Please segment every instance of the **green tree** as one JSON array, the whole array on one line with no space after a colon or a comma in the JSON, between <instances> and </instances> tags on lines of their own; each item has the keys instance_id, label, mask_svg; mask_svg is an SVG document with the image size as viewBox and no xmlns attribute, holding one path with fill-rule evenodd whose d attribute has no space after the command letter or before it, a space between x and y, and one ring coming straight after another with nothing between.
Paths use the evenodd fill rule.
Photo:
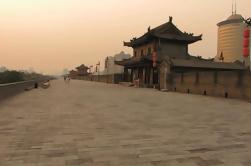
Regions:
<instances>
[{"instance_id":1,"label":"green tree","mask_svg":"<svg viewBox=\"0 0 251 166\"><path fill-rule=\"evenodd\" d=\"M25 81L24 80L22 73L21 73L17 71L3 71L5 72L1 72L0 75L0 84L9 83L17 82L21 81Z\"/></svg>"}]
</instances>

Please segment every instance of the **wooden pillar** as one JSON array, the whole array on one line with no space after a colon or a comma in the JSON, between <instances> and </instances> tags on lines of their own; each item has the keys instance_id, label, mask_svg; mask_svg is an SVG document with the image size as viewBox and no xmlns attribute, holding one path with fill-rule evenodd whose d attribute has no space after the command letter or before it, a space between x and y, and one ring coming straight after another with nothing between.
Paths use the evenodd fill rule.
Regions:
<instances>
[{"instance_id":1,"label":"wooden pillar","mask_svg":"<svg viewBox=\"0 0 251 166\"><path fill-rule=\"evenodd\" d=\"M138 79L138 75L139 71L138 73L138 68L135 68L135 75L134 73L135 78L133 79Z\"/></svg>"},{"instance_id":2,"label":"wooden pillar","mask_svg":"<svg viewBox=\"0 0 251 166\"><path fill-rule=\"evenodd\" d=\"M124 82L127 82L128 80L128 68L124 68Z\"/></svg>"},{"instance_id":3,"label":"wooden pillar","mask_svg":"<svg viewBox=\"0 0 251 166\"><path fill-rule=\"evenodd\" d=\"M152 87L153 83L153 68L151 66L150 71L150 84Z\"/></svg>"},{"instance_id":4,"label":"wooden pillar","mask_svg":"<svg viewBox=\"0 0 251 166\"><path fill-rule=\"evenodd\" d=\"M159 71L159 86L160 90L163 89L167 89L167 84L168 78L167 80L169 73L170 75L170 65L165 61L163 61L160 66Z\"/></svg>"},{"instance_id":5,"label":"wooden pillar","mask_svg":"<svg viewBox=\"0 0 251 166\"><path fill-rule=\"evenodd\" d=\"M145 69L145 84L148 85L149 85L149 68L147 66Z\"/></svg>"},{"instance_id":6,"label":"wooden pillar","mask_svg":"<svg viewBox=\"0 0 251 166\"><path fill-rule=\"evenodd\" d=\"M146 70L144 66L143 71L143 76L142 79L143 77L142 83L144 87L146 83Z\"/></svg>"},{"instance_id":7,"label":"wooden pillar","mask_svg":"<svg viewBox=\"0 0 251 166\"><path fill-rule=\"evenodd\" d=\"M138 68L138 78L140 78L140 68Z\"/></svg>"},{"instance_id":8,"label":"wooden pillar","mask_svg":"<svg viewBox=\"0 0 251 166\"><path fill-rule=\"evenodd\" d=\"M167 76L166 68L162 67L160 69L160 74L159 79L160 89L166 89L167 88L166 84Z\"/></svg>"},{"instance_id":9,"label":"wooden pillar","mask_svg":"<svg viewBox=\"0 0 251 166\"><path fill-rule=\"evenodd\" d=\"M131 68L131 73L130 82L133 82L133 78L134 70L135 69Z\"/></svg>"}]
</instances>

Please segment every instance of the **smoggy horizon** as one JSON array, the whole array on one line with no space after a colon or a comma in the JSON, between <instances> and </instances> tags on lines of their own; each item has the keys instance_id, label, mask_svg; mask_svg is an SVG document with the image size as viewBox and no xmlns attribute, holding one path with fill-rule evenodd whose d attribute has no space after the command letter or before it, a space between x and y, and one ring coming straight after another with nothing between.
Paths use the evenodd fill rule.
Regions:
<instances>
[{"instance_id":1,"label":"smoggy horizon","mask_svg":"<svg viewBox=\"0 0 251 166\"><path fill-rule=\"evenodd\" d=\"M114 55L122 51L132 54L132 49L123 46L123 41L128 41L134 37L138 37L144 34L149 26L153 28L168 21L169 16L173 16L173 22L179 29L196 35L203 34L203 40L189 46L189 54L197 56L199 55L205 58L214 57L217 51L217 23L224 20L231 15L231 8L232 0L221 0L220 2L216 0L187 0L185 3L184 0L173 1L169 0L129 0L125 1L119 0L104 0L101 2L97 0L26 0L0 0L0 32L1 38L0 55L1 59L0 66L4 66L10 69L22 70L31 68L37 72L53 74L59 73L66 68L70 70L81 64L92 65L97 64L100 60L102 65L105 57ZM239 0L237 3L237 13L241 14L244 18L251 17L251 10L248 9L251 4L251 0Z\"/></svg>"}]
</instances>

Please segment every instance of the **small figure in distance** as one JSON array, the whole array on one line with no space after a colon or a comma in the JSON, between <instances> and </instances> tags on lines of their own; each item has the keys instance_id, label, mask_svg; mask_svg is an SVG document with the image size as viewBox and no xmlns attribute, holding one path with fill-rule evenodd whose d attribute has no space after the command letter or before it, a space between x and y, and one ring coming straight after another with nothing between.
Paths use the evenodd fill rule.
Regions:
<instances>
[{"instance_id":1,"label":"small figure in distance","mask_svg":"<svg viewBox=\"0 0 251 166\"><path fill-rule=\"evenodd\" d=\"M140 80L139 78L135 79L134 78L134 83L135 87L139 88Z\"/></svg>"},{"instance_id":2,"label":"small figure in distance","mask_svg":"<svg viewBox=\"0 0 251 166\"><path fill-rule=\"evenodd\" d=\"M70 83L71 79L68 75L68 83Z\"/></svg>"},{"instance_id":3,"label":"small figure in distance","mask_svg":"<svg viewBox=\"0 0 251 166\"><path fill-rule=\"evenodd\" d=\"M70 77L68 75L65 79L65 81L68 85L70 82Z\"/></svg>"}]
</instances>

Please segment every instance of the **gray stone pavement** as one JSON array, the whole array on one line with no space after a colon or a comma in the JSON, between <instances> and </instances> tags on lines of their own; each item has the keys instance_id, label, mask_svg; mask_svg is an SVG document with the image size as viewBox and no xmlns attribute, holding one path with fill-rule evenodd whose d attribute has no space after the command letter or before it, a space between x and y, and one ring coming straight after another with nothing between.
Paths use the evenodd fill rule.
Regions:
<instances>
[{"instance_id":1,"label":"gray stone pavement","mask_svg":"<svg viewBox=\"0 0 251 166\"><path fill-rule=\"evenodd\" d=\"M251 166L251 104L243 101L183 94L161 92L151 89L140 89L124 87L117 85L104 84L81 81L72 81L69 85L60 80L52 82L52 88L33 90L16 96L0 103L0 166L127 166L224 166Z\"/></svg>"}]
</instances>

